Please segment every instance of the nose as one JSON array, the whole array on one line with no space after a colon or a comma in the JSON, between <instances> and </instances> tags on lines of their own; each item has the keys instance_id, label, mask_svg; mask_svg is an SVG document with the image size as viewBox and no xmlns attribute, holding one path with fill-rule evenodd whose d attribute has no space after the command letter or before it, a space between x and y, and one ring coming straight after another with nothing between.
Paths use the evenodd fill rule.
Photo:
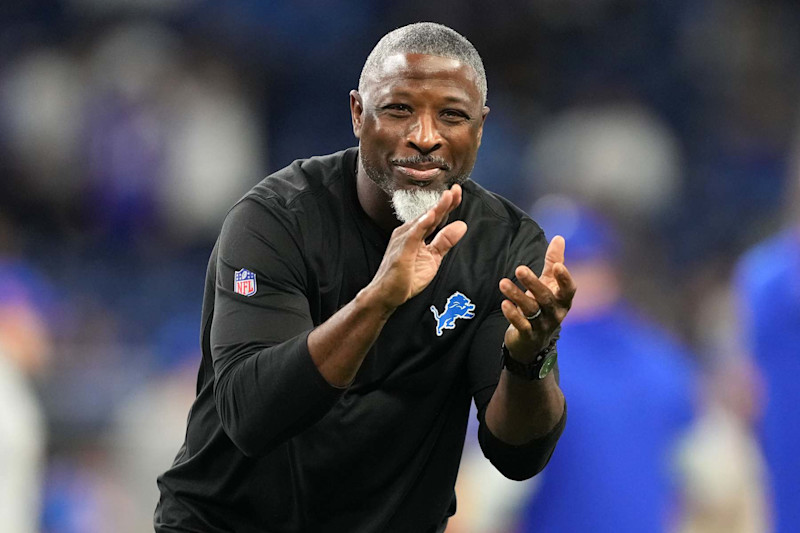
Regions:
<instances>
[{"instance_id":1,"label":"nose","mask_svg":"<svg viewBox=\"0 0 800 533\"><path fill-rule=\"evenodd\" d=\"M438 129L435 117L426 113L418 115L418 119L412 126L407 137L408 144L423 154L427 154L434 151L440 147L442 143L442 138Z\"/></svg>"}]
</instances>

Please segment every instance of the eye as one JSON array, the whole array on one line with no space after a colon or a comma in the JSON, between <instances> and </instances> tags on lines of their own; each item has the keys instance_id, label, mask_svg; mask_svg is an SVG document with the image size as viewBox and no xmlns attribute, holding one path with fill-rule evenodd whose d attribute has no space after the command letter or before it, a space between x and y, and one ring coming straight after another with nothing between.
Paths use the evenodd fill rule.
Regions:
<instances>
[{"instance_id":1,"label":"eye","mask_svg":"<svg viewBox=\"0 0 800 533\"><path fill-rule=\"evenodd\" d=\"M446 121L452 123L459 123L470 120L470 117L464 112L459 110L453 109L446 109L441 112L442 118Z\"/></svg>"},{"instance_id":2,"label":"eye","mask_svg":"<svg viewBox=\"0 0 800 533\"><path fill-rule=\"evenodd\" d=\"M412 111L411 107L406 104L398 103L393 103L385 105L381 109L387 112L391 116L400 117L404 117L409 115Z\"/></svg>"}]
</instances>

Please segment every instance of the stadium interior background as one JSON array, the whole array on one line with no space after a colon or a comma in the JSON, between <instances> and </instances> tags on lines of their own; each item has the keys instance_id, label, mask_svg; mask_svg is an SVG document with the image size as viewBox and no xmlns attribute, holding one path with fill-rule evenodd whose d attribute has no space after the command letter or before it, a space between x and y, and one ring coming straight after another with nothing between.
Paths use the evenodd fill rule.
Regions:
<instances>
[{"instance_id":1,"label":"stadium interior background","mask_svg":"<svg viewBox=\"0 0 800 533\"><path fill-rule=\"evenodd\" d=\"M800 3L788 0L651 0L431 1L88 0L5 0L0 7L0 357L14 377L0 383L0 397L17 406L6 418L1 461L33 466L20 474L22 492L37 495L24 506L28 523L43 532L146 531L157 496L153 477L167 467L181 443L196 378L200 306L207 259L228 206L264 176L299 158L354 146L347 101L368 52L385 32L421 19L445 23L468 37L482 54L488 75L490 112L472 179L531 211L542 198L590 205L619 232L613 259L621 272L623 293L643 314L691 349L701 376L716 376L721 361L750 361L739 338L731 276L742 253L789 224L796 211L798 115L800 104ZM769 388L757 379L736 390L742 402L760 406L769 399Z\"/></svg>"}]
</instances>

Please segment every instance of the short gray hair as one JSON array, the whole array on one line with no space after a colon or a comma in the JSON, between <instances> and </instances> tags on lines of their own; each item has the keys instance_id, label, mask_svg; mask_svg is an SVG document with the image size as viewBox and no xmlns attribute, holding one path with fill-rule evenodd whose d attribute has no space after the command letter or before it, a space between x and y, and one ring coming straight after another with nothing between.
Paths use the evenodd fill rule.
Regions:
<instances>
[{"instance_id":1,"label":"short gray hair","mask_svg":"<svg viewBox=\"0 0 800 533\"><path fill-rule=\"evenodd\" d=\"M420 22L398 28L385 35L377 44L369 55L363 67L359 81L358 90L363 93L366 80L371 77L376 77L384 62L387 58L398 53L409 54L422 54L454 59L462 62L471 66L477 74L477 88L485 105L487 97L487 85L486 76L482 60L475 47L463 36L449 27L440 24L428 22Z\"/></svg>"}]
</instances>

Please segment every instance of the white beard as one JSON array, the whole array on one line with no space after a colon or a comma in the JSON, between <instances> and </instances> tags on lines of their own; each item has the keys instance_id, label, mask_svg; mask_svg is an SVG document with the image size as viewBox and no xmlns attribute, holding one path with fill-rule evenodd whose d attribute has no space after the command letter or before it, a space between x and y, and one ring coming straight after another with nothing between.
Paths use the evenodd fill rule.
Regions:
<instances>
[{"instance_id":1,"label":"white beard","mask_svg":"<svg viewBox=\"0 0 800 533\"><path fill-rule=\"evenodd\" d=\"M423 189L408 190L404 189L398 189L392 195L392 203L395 214L400 221L404 223L414 219L422 215L435 206L439 201L442 195L443 191Z\"/></svg>"}]
</instances>

